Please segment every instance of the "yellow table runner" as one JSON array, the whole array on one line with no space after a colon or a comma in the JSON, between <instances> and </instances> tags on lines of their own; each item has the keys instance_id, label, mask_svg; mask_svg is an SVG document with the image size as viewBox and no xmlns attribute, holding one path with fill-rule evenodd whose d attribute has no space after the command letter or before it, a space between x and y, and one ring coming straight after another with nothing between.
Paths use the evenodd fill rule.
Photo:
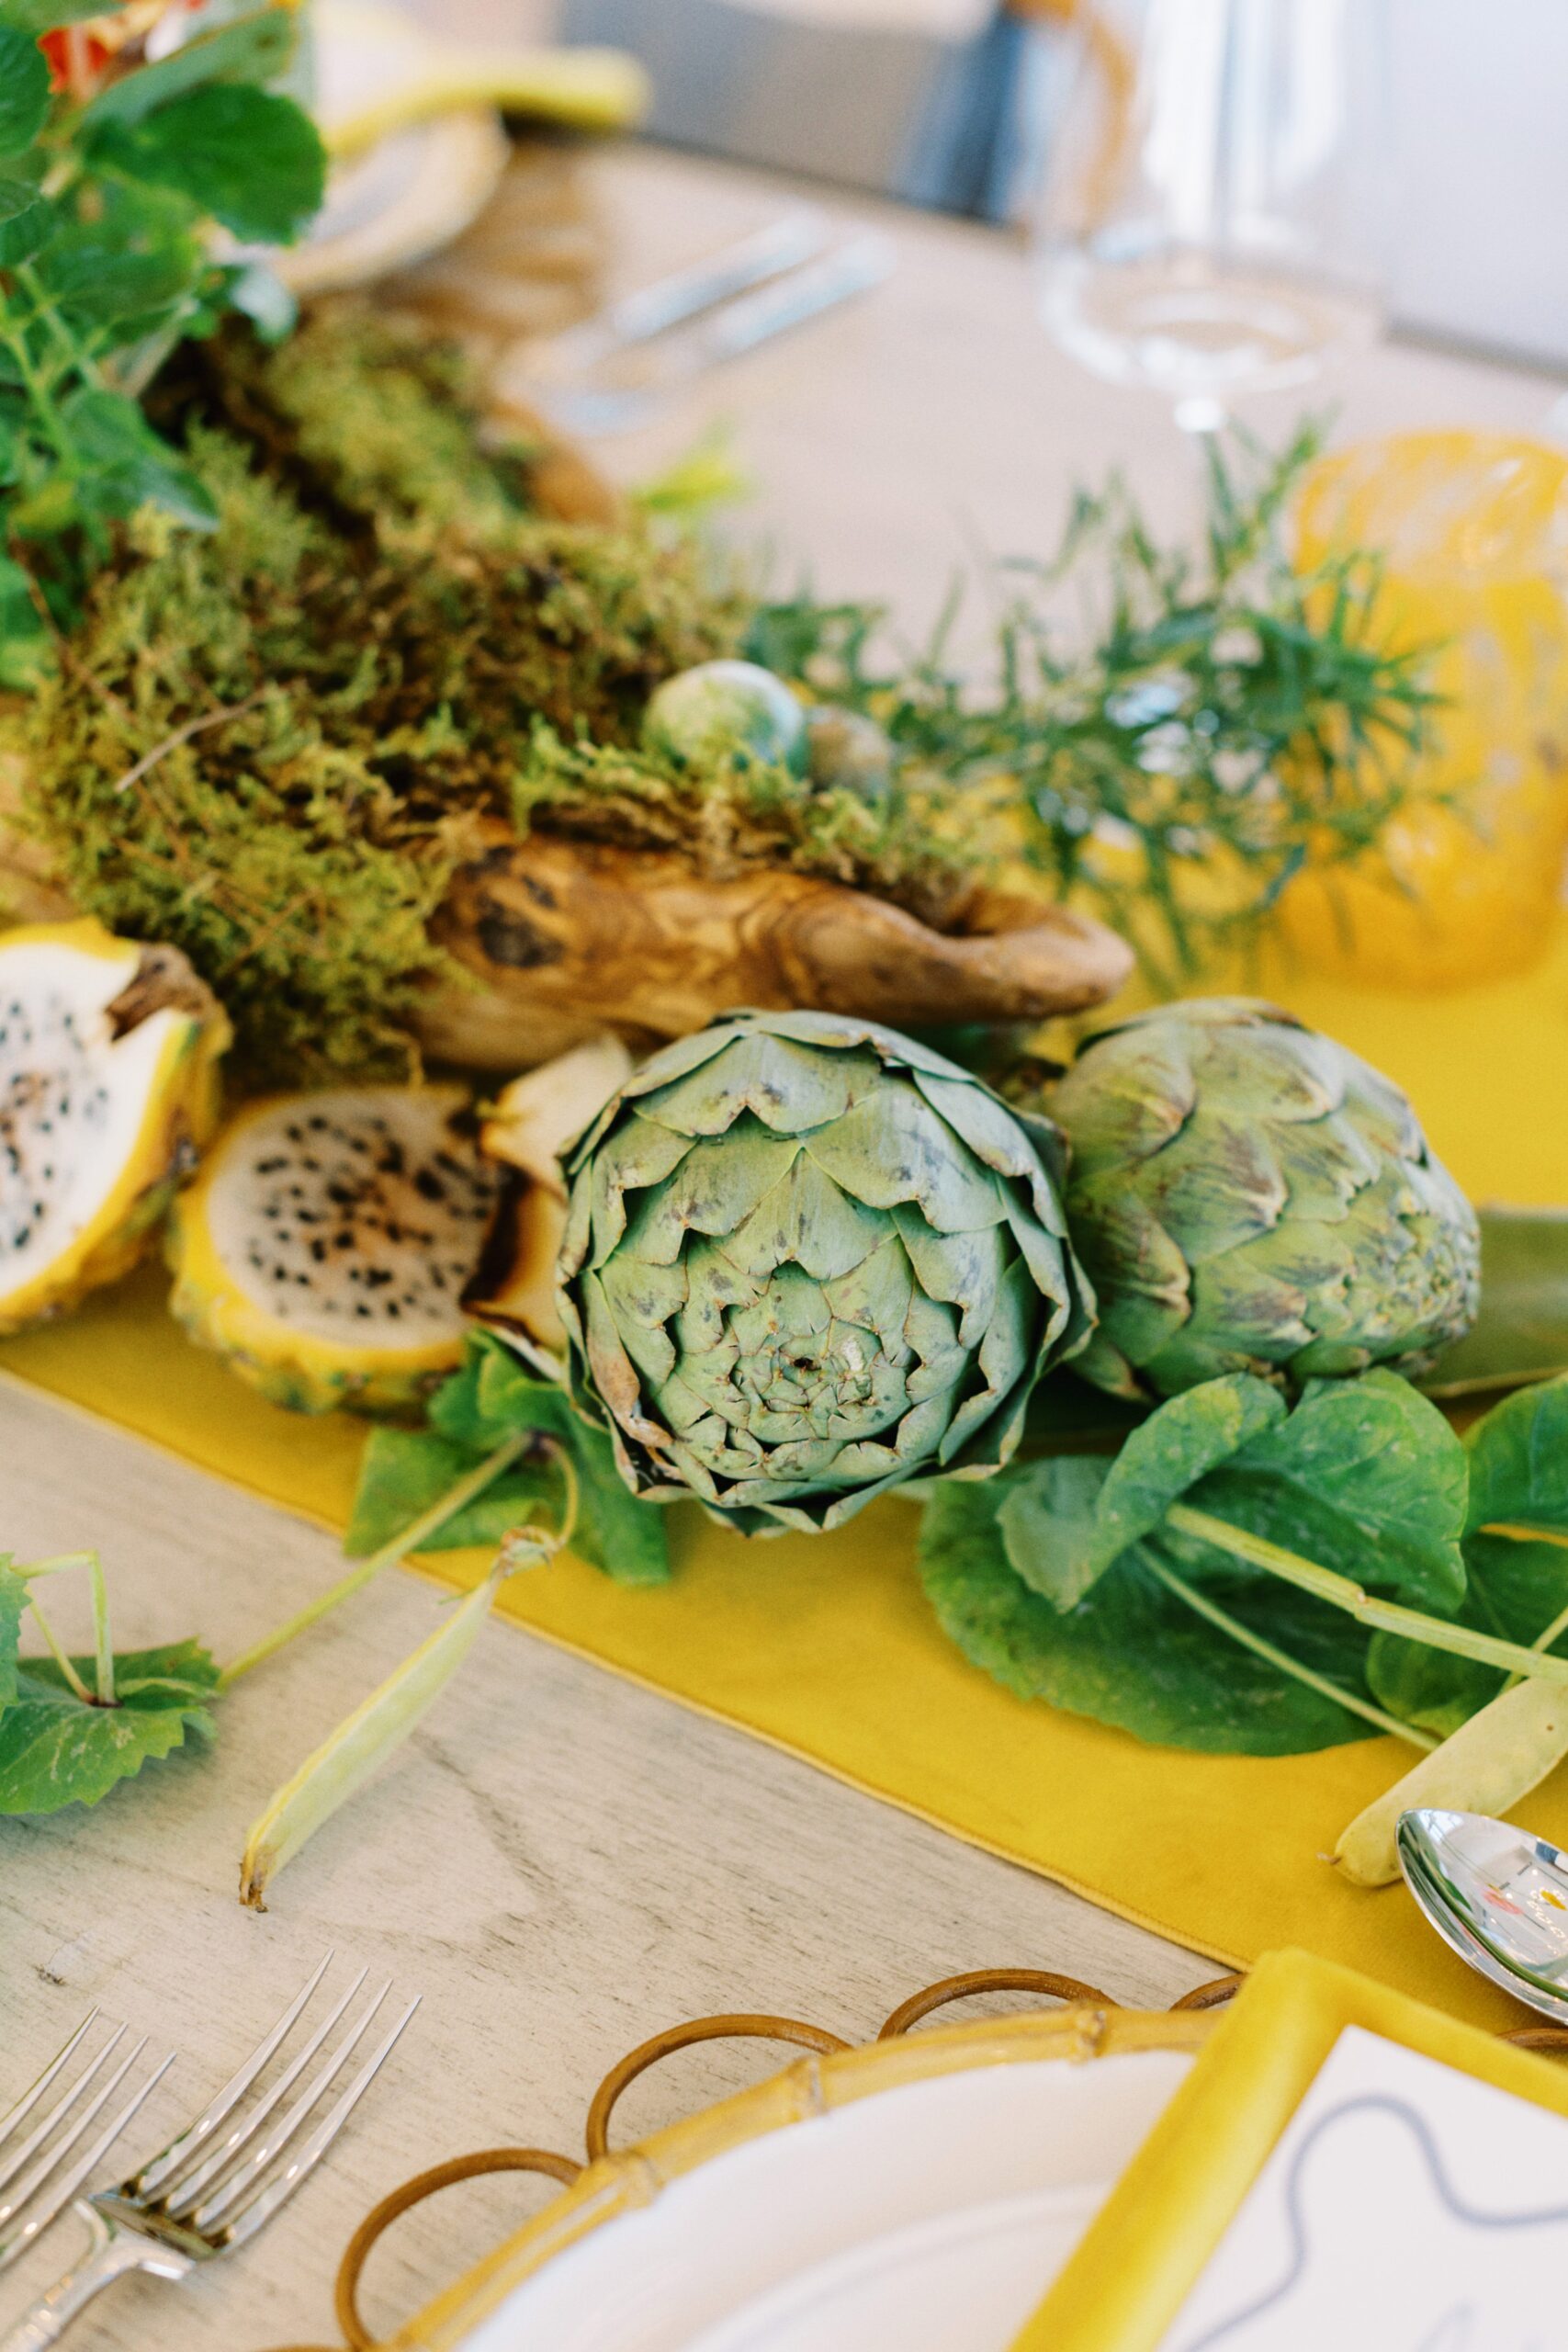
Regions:
<instances>
[{"instance_id":1,"label":"yellow table runner","mask_svg":"<svg viewBox=\"0 0 1568 2352\"><path fill-rule=\"evenodd\" d=\"M1280 1945L1299 1945L1494 2027L1517 2015L1440 1948L1401 1891L1357 1893L1320 1860L1352 1814L1402 1770L1411 1751L1381 1739L1286 1759L1208 1758L1145 1747L1122 1734L1011 1696L967 1664L938 1632L913 1570L914 1510L894 1498L834 1535L747 1544L685 1510L677 1513L677 1579L669 1589L626 1590L570 1559L511 1585L502 1607L520 1624L721 1720L738 1724L942 1827L1065 1883L1229 1965ZM1436 1148L1475 1199L1568 1205L1568 928L1546 965L1524 979L1448 996L1404 1000L1273 978L1272 993L1401 1080L1417 1102ZM363 1431L346 1418L306 1421L266 1405L186 1342L161 1309L159 1280L150 1270L68 1321L0 1346L0 1366L259 1495L340 1528L345 1521ZM1529 1801L1530 1824L1568 1843L1568 1775ZM478 1574L481 1555L453 1554L428 1564L457 1582ZM972 1930L976 1960L996 1959L983 1919Z\"/></svg>"}]
</instances>

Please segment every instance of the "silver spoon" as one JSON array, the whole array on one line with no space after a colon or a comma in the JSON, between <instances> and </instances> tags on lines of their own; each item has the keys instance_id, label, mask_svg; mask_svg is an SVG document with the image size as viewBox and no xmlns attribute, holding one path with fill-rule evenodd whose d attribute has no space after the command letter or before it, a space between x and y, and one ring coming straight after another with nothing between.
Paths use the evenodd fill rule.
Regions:
<instances>
[{"instance_id":1,"label":"silver spoon","mask_svg":"<svg viewBox=\"0 0 1568 2352\"><path fill-rule=\"evenodd\" d=\"M1568 1855L1549 1842L1489 1816L1428 1808L1404 1812L1397 1827L1397 1849L1404 1877L1419 1907L1445 1942L1475 1970L1517 1999L1560 2023L1568 2024Z\"/></svg>"}]
</instances>

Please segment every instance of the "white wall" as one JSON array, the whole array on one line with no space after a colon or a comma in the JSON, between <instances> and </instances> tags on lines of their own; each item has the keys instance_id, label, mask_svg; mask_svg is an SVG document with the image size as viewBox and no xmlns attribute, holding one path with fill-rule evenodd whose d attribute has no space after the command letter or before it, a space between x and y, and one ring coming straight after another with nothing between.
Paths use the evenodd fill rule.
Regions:
<instances>
[{"instance_id":1,"label":"white wall","mask_svg":"<svg viewBox=\"0 0 1568 2352\"><path fill-rule=\"evenodd\" d=\"M1390 0L1396 211L1393 253L1393 307L1401 323L1568 365L1568 0Z\"/></svg>"}]
</instances>

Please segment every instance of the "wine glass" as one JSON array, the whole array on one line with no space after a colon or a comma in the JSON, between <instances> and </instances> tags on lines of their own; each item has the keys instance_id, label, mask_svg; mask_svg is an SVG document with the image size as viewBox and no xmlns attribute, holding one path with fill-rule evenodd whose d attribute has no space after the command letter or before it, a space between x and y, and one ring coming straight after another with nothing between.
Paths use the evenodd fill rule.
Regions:
<instances>
[{"instance_id":1,"label":"wine glass","mask_svg":"<svg viewBox=\"0 0 1568 2352\"><path fill-rule=\"evenodd\" d=\"M1101 377L1161 391L1190 432L1216 431L1237 394L1298 386L1314 379L1330 354L1372 338L1381 326L1388 117L1382 0L1082 0L1077 66L1044 178L1036 245L1043 322L1064 349Z\"/></svg>"}]
</instances>

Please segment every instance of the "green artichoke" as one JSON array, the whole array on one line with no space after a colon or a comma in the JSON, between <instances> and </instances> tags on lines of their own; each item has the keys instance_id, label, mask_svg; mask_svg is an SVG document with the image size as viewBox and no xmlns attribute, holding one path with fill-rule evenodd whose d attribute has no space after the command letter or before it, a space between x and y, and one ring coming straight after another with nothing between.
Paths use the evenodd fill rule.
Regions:
<instances>
[{"instance_id":1,"label":"green artichoke","mask_svg":"<svg viewBox=\"0 0 1568 2352\"><path fill-rule=\"evenodd\" d=\"M1377 1363L1416 1376L1473 1322L1479 1300L1480 1233L1473 1210L1429 1149L1408 1100L1395 1085L1337 1043L1263 1001L1213 997L1149 1011L1089 1039L1049 1101L1069 1143L1068 1230L1099 1298L1100 1324L1074 1368L1121 1396L1170 1395L1224 1374L1245 1370L1292 1386L1316 1375L1351 1375Z\"/></svg>"},{"instance_id":2,"label":"green artichoke","mask_svg":"<svg viewBox=\"0 0 1568 2352\"><path fill-rule=\"evenodd\" d=\"M809 1012L733 1013L655 1055L612 1100L567 1159L571 1194L558 1279L576 1404L610 1430L623 1476L637 1492L662 1499L694 1492L715 1515L747 1532L837 1526L876 1494L919 1473L985 1475L1014 1451L1031 1392L1044 1368L1082 1343L1093 1302L1065 1238L1060 1141L1047 1121L1014 1113L971 1074L896 1033L861 1020Z\"/></svg>"}]
</instances>

